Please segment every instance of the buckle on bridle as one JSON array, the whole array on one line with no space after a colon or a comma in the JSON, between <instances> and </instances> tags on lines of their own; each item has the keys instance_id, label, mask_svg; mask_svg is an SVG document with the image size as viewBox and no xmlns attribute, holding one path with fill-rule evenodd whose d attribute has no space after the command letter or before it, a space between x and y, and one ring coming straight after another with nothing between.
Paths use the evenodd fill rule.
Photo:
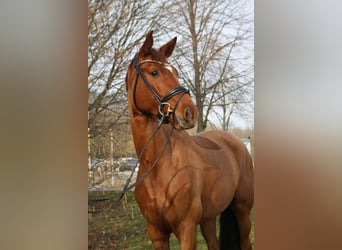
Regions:
<instances>
[{"instance_id":1,"label":"buckle on bridle","mask_svg":"<svg viewBox=\"0 0 342 250\"><path fill-rule=\"evenodd\" d=\"M159 114L162 116L168 117L170 113L172 113L174 111L171 107L171 105L167 102L162 102L161 104L160 102L159 109ZM167 105L167 109L165 114L163 111L163 109L164 105Z\"/></svg>"}]
</instances>

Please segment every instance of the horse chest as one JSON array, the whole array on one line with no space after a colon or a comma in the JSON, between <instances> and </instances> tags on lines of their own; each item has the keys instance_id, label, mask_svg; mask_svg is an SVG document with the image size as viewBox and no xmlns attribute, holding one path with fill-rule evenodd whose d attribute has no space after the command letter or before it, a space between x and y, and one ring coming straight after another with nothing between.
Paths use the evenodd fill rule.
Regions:
<instances>
[{"instance_id":1,"label":"horse chest","mask_svg":"<svg viewBox=\"0 0 342 250\"><path fill-rule=\"evenodd\" d=\"M171 178L169 182L165 183L164 187L159 186L158 190L151 188L151 184L147 186L148 182L143 184L136 189L136 198L142 213L148 222L155 225L163 225L170 230L175 226L179 224L188 212L188 208L191 206L191 202L193 195L193 188L191 180L187 175L183 176L179 174Z\"/></svg>"},{"instance_id":2,"label":"horse chest","mask_svg":"<svg viewBox=\"0 0 342 250\"><path fill-rule=\"evenodd\" d=\"M162 207L161 202L156 199L152 200L151 200L143 204L143 208L142 210L143 214L146 219L146 220L155 225L159 225L163 224L163 220L164 220L162 212Z\"/></svg>"},{"instance_id":3,"label":"horse chest","mask_svg":"<svg viewBox=\"0 0 342 250\"><path fill-rule=\"evenodd\" d=\"M143 215L148 222L154 225L162 225L166 226L164 213L163 213L165 201L165 199L162 195L154 193L152 194L148 192L145 192L142 194L138 192L136 196L137 196L137 202Z\"/></svg>"}]
</instances>

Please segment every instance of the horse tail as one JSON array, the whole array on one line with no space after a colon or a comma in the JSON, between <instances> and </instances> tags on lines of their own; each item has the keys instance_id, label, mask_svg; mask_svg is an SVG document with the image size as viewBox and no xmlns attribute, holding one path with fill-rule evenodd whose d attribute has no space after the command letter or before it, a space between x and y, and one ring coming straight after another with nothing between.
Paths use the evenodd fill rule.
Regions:
<instances>
[{"instance_id":1,"label":"horse tail","mask_svg":"<svg viewBox=\"0 0 342 250\"><path fill-rule=\"evenodd\" d=\"M241 249L240 242L240 234L238 224L234 213L230 204L223 212L220 217L220 232L219 236L220 244L220 249L223 250L239 250Z\"/></svg>"}]
</instances>

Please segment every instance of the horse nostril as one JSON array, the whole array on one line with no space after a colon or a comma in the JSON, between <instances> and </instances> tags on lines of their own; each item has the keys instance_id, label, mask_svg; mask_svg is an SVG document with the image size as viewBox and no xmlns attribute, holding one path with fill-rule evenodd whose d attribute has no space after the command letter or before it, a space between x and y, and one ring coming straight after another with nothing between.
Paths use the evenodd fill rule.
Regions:
<instances>
[{"instance_id":1,"label":"horse nostril","mask_svg":"<svg viewBox=\"0 0 342 250\"><path fill-rule=\"evenodd\" d=\"M193 119L193 113L191 109L190 108L186 108L184 112L184 114L185 120L189 121Z\"/></svg>"}]
</instances>

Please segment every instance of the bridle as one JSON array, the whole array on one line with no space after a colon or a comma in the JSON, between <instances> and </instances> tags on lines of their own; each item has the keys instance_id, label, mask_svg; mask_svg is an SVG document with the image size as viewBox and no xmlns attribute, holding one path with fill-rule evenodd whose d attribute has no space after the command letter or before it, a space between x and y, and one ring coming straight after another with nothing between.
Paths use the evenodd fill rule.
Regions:
<instances>
[{"instance_id":1,"label":"bridle","mask_svg":"<svg viewBox=\"0 0 342 250\"><path fill-rule=\"evenodd\" d=\"M156 60L144 60L139 62L138 58L138 54L136 54L133 60L134 65L136 72L136 77L134 82L133 93L133 99L135 107L143 114L147 116L154 115L149 112L145 111L138 107L136 100L136 93L138 78L140 76L148 90L149 90L154 98L158 104L158 112L157 116L161 121L163 123L169 123L169 117L170 113L174 113L177 107L180 100L184 94L190 94L188 89L181 85L178 86L170 90L165 96L161 97L158 94L153 88L143 73L140 66L145 63L156 63L166 67L170 67L170 65ZM170 107L172 106L168 102L171 98L177 94L181 94L178 99L174 107ZM163 112L164 106L168 106L166 112Z\"/></svg>"}]
</instances>

